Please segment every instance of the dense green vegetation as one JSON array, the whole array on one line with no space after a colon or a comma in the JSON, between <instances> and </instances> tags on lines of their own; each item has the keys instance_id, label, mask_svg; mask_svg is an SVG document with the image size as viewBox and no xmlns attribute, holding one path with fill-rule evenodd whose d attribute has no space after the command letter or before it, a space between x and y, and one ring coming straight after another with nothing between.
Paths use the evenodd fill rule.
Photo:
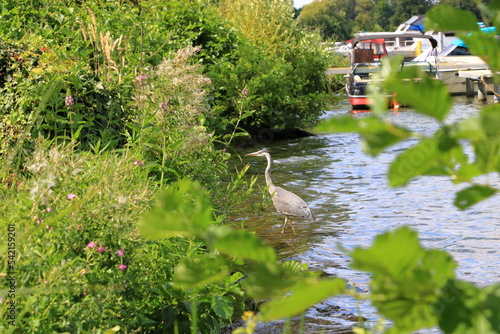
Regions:
<instances>
[{"instance_id":1,"label":"dense green vegetation","mask_svg":"<svg viewBox=\"0 0 500 334\"><path fill-rule=\"evenodd\" d=\"M480 10L481 4L488 3L488 1L463 0L442 0L438 1L428 0L358 0L354 1L340 0L316 0L300 9L298 20L304 27L319 31L325 40L342 41L350 39L355 33L365 31L393 31L401 24L415 15L422 15L435 6L442 4L447 4L459 9L472 11L479 21L483 19L480 14Z\"/></svg>"},{"instance_id":2,"label":"dense green vegetation","mask_svg":"<svg viewBox=\"0 0 500 334\"><path fill-rule=\"evenodd\" d=\"M245 323L236 333L252 333L256 322L296 316L324 298L342 293L363 298L347 288L342 278L323 278L295 261L278 262L275 250L264 244L255 234L225 224L224 215L245 200L254 183L228 165L230 146L235 137L262 127L277 129L313 124L326 102L329 81L323 71L331 61L314 34L303 33L292 19L291 1L252 0L256 15L245 21L244 1L109 1L85 2L33 1L1 1L0 50L0 153L1 157L0 222L3 257L0 266L4 284L0 289L0 332L5 333L199 333L217 333L243 315ZM371 300L380 313L394 323L385 333L408 333L424 327L438 326L446 333L500 333L498 284L481 289L455 278L453 259L443 251L423 249L416 233L405 227L379 236L371 248L349 251L353 268L372 272ZM473 181L477 175L499 172L498 106L487 107L478 117L455 124L444 124L451 103L443 85L401 87L400 77L416 73L396 72L386 74L384 90L396 91L400 100L415 105L417 111L435 118L442 128L429 138L388 123L381 102L368 117L357 119L346 117L324 125L324 129L359 132L374 156L390 145L413 136L422 141L399 156L388 173L391 184L400 187L419 175L447 175L455 181L471 184L457 195L457 206L465 208L496 193L499 189ZM477 31L476 17L447 6L431 10L429 25L445 30L460 30L472 51L482 56L498 71L498 41ZM463 141L469 142L475 153L473 160L463 153ZM496 4L489 8L492 22L500 27ZM268 300L258 310L252 301ZM436 103L418 105L423 99ZM371 329L357 328L358 334Z\"/></svg>"},{"instance_id":3,"label":"dense green vegetation","mask_svg":"<svg viewBox=\"0 0 500 334\"><path fill-rule=\"evenodd\" d=\"M265 44L245 35L245 29L234 24L229 13L231 2L205 1L104 1L81 2L53 0L13 1L0 1L2 17L0 51L0 180L1 274L0 333L100 333L119 325L120 332L162 333L212 332L240 317L244 311L254 309L248 302L252 284L243 287L241 278L264 269L246 264L249 255L233 254L230 246L223 247L217 238L231 239L231 229L223 227L224 215L238 206L252 190L252 183L228 164L233 138L261 128L281 129L312 125L328 100L329 81L324 72L331 61L330 55L320 46L316 35L302 32L295 24L291 3L283 7L276 19L286 27L287 35L276 32L276 39ZM181 201L201 195L201 229L181 231L150 240L146 228L138 228L141 219L154 205L156 195L166 189L169 201L158 209L169 208L176 212L177 201L169 194L187 185ZM316 278L298 265L281 266L270 248L262 254L249 257L251 261L261 260L274 275L289 276L287 287L302 277ZM182 265L200 263L200 259L226 266L213 281L208 279L199 284L182 282ZM237 248L252 255L251 246L261 244L254 235L236 230L236 237L249 243L248 247L239 244ZM180 221L185 228L196 215L196 208L189 207L189 216ZM267 2L255 1L256 6L264 6Z\"/></svg>"}]
</instances>

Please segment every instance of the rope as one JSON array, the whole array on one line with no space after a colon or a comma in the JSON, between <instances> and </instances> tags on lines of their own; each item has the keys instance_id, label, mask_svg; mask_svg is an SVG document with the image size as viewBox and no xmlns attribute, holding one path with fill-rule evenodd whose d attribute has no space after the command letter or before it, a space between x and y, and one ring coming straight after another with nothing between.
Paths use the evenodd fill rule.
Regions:
<instances>
[{"instance_id":1,"label":"rope","mask_svg":"<svg viewBox=\"0 0 500 334\"><path fill-rule=\"evenodd\" d=\"M495 91L493 87L493 90L488 83L486 83L485 79L484 81L484 76L480 76L481 80L484 85L489 91L493 92L493 94L499 97L500 97L500 94Z\"/></svg>"},{"instance_id":2,"label":"rope","mask_svg":"<svg viewBox=\"0 0 500 334\"><path fill-rule=\"evenodd\" d=\"M338 90L333 92L333 94L336 94L340 92L345 89L345 86L343 87L342 88Z\"/></svg>"}]
</instances>

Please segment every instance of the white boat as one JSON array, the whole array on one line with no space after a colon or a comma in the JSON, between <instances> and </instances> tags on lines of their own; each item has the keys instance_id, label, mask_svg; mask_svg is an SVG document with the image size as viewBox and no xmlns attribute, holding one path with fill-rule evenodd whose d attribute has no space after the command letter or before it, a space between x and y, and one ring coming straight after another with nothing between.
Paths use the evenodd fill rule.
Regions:
<instances>
[{"instance_id":1,"label":"white boat","mask_svg":"<svg viewBox=\"0 0 500 334\"><path fill-rule=\"evenodd\" d=\"M460 72L473 71L488 71L489 67L482 59L469 53L465 44L459 39L455 39L442 50L436 54L431 54L430 50L423 50L425 51L414 59L417 61L427 61L433 64L437 70L438 76L447 86L451 95L465 95L467 92L467 81L465 77L460 76ZM477 88L473 88L473 90L477 90Z\"/></svg>"}]
</instances>

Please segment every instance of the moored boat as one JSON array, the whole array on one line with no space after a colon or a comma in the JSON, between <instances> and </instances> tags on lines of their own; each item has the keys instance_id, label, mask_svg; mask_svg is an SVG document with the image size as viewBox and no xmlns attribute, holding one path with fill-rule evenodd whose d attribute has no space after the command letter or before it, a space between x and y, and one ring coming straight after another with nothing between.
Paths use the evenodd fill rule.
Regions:
<instances>
[{"instance_id":1,"label":"moored boat","mask_svg":"<svg viewBox=\"0 0 500 334\"><path fill-rule=\"evenodd\" d=\"M351 67L350 71L346 76L346 91L353 109L369 108L370 101L367 95L367 89L373 80L373 74L377 73L381 67L380 59L389 55L386 44L388 39L394 43L399 43L399 39L409 40L410 39L414 42L419 39L426 39L434 49L437 45L437 41L431 36L413 32L406 32L404 33L364 33L356 34L352 40L351 63ZM435 75L434 67L429 63L425 61L421 62L403 62L400 66L418 66L428 73ZM394 101L393 95L387 95L388 103L390 107L398 103Z\"/></svg>"},{"instance_id":2,"label":"moored boat","mask_svg":"<svg viewBox=\"0 0 500 334\"><path fill-rule=\"evenodd\" d=\"M373 75L381 69L382 65L379 61L374 63L357 63L352 66L351 71L346 77L346 91L353 109L357 110L370 108L371 103L367 93L368 88L373 82ZM400 63L400 69L407 67L418 67L430 76L437 79L437 74L435 66L428 62L424 61L417 62L410 61ZM394 95L395 94L388 94L387 99L388 107L391 108L399 105Z\"/></svg>"}]
</instances>

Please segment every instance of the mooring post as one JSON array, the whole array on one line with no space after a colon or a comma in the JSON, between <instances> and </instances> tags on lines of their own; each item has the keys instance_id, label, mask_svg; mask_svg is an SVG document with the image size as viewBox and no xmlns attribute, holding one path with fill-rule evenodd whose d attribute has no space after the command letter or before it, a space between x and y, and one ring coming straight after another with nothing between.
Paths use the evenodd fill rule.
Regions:
<instances>
[{"instance_id":1,"label":"mooring post","mask_svg":"<svg viewBox=\"0 0 500 334\"><path fill-rule=\"evenodd\" d=\"M486 85L485 85L482 77L480 77L478 81L478 100L482 101L486 100L487 96Z\"/></svg>"},{"instance_id":2,"label":"mooring post","mask_svg":"<svg viewBox=\"0 0 500 334\"><path fill-rule=\"evenodd\" d=\"M474 81L472 79L468 78L467 77L465 82L466 88L466 96L469 97L473 97L475 92L474 91Z\"/></svg>"}]
</instances>

